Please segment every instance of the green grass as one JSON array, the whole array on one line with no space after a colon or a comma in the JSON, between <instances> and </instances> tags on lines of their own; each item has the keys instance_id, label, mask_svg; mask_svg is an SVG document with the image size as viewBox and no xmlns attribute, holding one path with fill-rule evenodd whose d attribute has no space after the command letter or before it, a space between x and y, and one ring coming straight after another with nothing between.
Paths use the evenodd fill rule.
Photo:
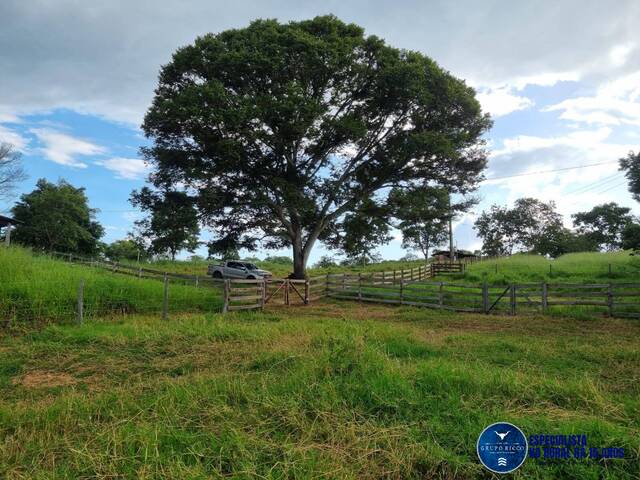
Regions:
<instances>
[{"instance_id":1,"label":"green grass","mask_svg":"<svg viewBox=\"0 0 640 480\"><path fill-rule=\"evenodd\" d=\"M494 421L512 421L527 433L586 434L590 445L625 447L626 460L554 462L543 464L530 459L512 477L532 479L637 479L640 468L638 441L640 434L640 324L631 321L493 317L442 313L423 309L397 308L344 302L254 314L175 316L168 322L142 316L75 326L55 325L23 335L5 334L0 340L0 478L126 478L137 479L246 478L443 478L493 478L479 463L474 450L479 431Z\"/></svg>"},{"instance_id":2,"label":"green grass","mask_svg":"<svg viewBox=\"0 0 640 480\"><path fill-rule=\"evenodd\" d=\"M622 251L607 253L575 253L564 255L554 260L550 260L538 255L519 254L501 259L479 262L467 265L466 272L458 277L470 283L481 284L484 280L493 285L506 285L512 283L548 282L567 283L640 282L640 257L630 255L631 251ZM611 264L611 273L608 272Z\"/></svg>"},{"instance_id":3,"label":"green grass","mask_svg":"<svg viewBox=\"0 0 640 480\"><path fill-rule=\"evenodd\" d=\"M162 308L163 290L162 282L150 279L140 279L95 268L67 263L44 256L34 255L28 250L16 247L0 249L0 321L69 321L75 317L78 291L80 280L84 280L84 302L86 316L100 316L112 314L159 312ZM172 283L169 287L169 310L173 312L180 311L218 311L222 303L220 292L211 288L198 288Z\"/></svg>"}]
</instances>

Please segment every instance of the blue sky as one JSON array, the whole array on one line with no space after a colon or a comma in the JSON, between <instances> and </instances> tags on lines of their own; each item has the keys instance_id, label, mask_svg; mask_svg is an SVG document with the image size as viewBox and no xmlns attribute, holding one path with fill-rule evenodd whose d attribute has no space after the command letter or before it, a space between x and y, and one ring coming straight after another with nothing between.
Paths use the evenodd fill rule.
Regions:
<instances>
[{"instance_id":1,"label":"blue sky","mask_svg":"<svg viewBox=\"0 0 640 480\"><path fill-rule=\"evenodd\" d=\"M471 227L476 213L493 203L508 204L525 195L555 201L569 226L571 213L613 200L640 214L640 205L632 200L615 161L630 150L640 150L640 2L618 1L613 9L604 2L523 2L489 1L479 4L472 2L326 2L319 6L314 2L186 2L112 1L101 5L67 0L21 2L9 0L0 4L0 17L13 20L0 31L0 140L12 143L22 152L29 177L16 193L31 191L38 178L65 179L75 185L85 187L92 207L101 209L98 218L106 229L105 242L125 237L138 214L127 201L132 190L142 187L147 170L137 151L147 142L138 127L152 97L158 71L175 49L202 34L246 25L254 18L300 19L328 13L364 26L369 34L379 35L395 46L421 51L476 88L483 107L493 115L495 123L487 138L491 151L487 178L528 174L482 183L479 206L456 222L455 236L458 247L474 249L481 246ZM386 259L404 256L398 234L390 244L379 249ZM598 163L592 167L533 175L529 173ZM311 258L312 262L326 251L318 245ZM0 213L9 211L11 201L0 203Z\"/></svg>"}]
</instances>

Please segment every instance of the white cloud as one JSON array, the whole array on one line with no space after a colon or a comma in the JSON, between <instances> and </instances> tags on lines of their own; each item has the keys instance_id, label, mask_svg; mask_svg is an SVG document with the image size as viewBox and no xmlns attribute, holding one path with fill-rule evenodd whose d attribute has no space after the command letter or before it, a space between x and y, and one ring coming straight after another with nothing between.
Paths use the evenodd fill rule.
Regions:
<instances>
[{"instance_id":1,"label":"white cloud","mask_svg":"<svg viewBox=\"0 0 640 480\"><path fill-rule=\"evenodd\" d=\"M506 87L486 89L477 93L476 97L481 104L484 111L488 111L494 117L498 117L506 115L515 111L526 109L534 105L533 101L526 97L513 94L510 88Z\"/></svg>"},{"instance_id":2,"label":"white cloud","mask_svg":"<svg viewBox=\"0 0 640 480\"><path fill-rule=\"evenodd\" d=\"M95 163L100 165L116 173L116 178L131 180L141 179L144 178L149 171L149 167L142 159L116 157L101 161Z\"/></svg>"},{"instance_id":3,"label":"white cloud","mask_svg":"<svg viewBox=\"0 0 640 480\"><path fill-rule=\"evenodd\" d=\"M640 126L640 70L601 84L594 96L586 96L568 99L545 108L543 111L559 111L561 119L590 124L611 125L629 125Z\"/></svg>"},{"instance_id":4,"label":"white cloud","mask_svg":"<svg viewBox=\"0 0 640 480\"><path fill-rule=\"evenodd\" d=\"M44 146L41 151L45 157L54 162L63 165L79 168L86 168L87 164L76 159L77 156L87 156L104 154L106 150L105 148L85 140L81 139L49 129L32 129L31 132L35 134L38 139Z\"/></svg>"},{"instance_id":5,"label":"white cloud","mask_svg":"<svg viewBox=\"0 0 640 480\"><path fill-rule=\"evenodd\" d=\"M608 138L611 133L611 128L603 127L596 130L571 132L565 135L556 137L545 137L521 135L503 140L503 148L491 151L491 157L496 157L510 155L517 153L529 152L540 149L562 146L581 149L598 148L602 146L602 142Z\"/></svg>"},{"instance_id":6,"label":"white cloud","mask_svg":"<svg viewBox=\"0 0 640 480\"><path fill-rule=\"evenodd\" d=\"M624 65L627 61L629 56L636 46L632 42L627 44L617 45L612 48L609 53L609 57L611 62L614 67L620 67Z\"/></svg>"},{"instance_id":7,"label":"white cloud","mask_svg":"<svg viewBox=\"0 0 640 480\"><path fill-rule=\"evenodd\" d=\"M29 142L29 140L25 137L19 133L0 124L0 143L4 142L12 144L16 150L23 151L25 150Z\"/></svg>"}]
</instances>

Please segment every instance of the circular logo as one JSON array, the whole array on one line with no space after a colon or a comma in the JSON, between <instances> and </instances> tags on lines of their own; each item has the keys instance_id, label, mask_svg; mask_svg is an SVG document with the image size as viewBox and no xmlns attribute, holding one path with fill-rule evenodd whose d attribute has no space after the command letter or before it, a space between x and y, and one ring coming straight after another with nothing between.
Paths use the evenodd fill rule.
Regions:
<instances>
[{"instance_id":1,"label":"circular logo","mask_svg":"<svg viewBox=\"0 0 640 480\"><path fill-rule=\"evenodd\" d=\"M505 422L499 422L488 426L483 430L478 439L477 446L477 454L482 464L488 469L496 473L508 473L513 471L520 467L526 459L528 452L528 442L523 432L513 424Z\"/></svg>"}]
</instances>

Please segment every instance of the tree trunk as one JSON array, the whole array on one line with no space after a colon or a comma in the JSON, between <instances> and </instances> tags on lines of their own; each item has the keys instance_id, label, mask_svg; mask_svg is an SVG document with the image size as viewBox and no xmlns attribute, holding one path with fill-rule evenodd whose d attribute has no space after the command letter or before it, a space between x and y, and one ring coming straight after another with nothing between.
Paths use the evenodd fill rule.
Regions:
<instances>
[{"instance_id":1,"label":"tree trunk","mask_svg":"<svg viewBox=\"0 0 640 480\"><path fill-rule=\"evenodd\" d=\"M293 278L298 279L304 279L306 276L306 257L303 250L302 246L293 244L293 267L294 269L293 274Z\"/></svg>"}]
</instances>

